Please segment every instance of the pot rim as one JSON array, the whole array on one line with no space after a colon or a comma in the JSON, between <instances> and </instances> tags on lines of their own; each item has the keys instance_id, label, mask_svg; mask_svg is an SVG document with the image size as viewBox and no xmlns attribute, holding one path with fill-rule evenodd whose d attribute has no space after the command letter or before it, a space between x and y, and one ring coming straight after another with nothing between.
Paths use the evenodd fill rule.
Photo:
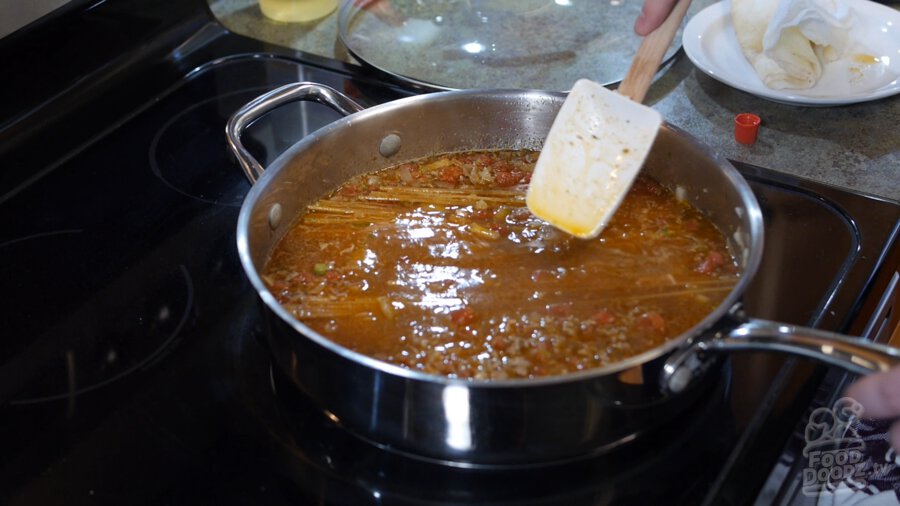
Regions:
<instances>
[{"instance_id":1,"label":"pot rim","mask_svg":"<svg viewBox=\"0 0 900 506\"><path fill-rule=\"evenodd\" d=\"M656 347L623 360L603 366L565 374L530 378L496 379L455 378L413 370L382 361L342 346L299 321L284 308L266 287L253 263L248 234L252 212L264 190L285 168L296 154L310 147L335 131L351 127L352 123L369 115L382 114L394 109L412 107L419 102L445 99L449 96L479 98L492 97L496 99L511 95L520 98L524 95L562 100L565 94L533 90L473 89L440 92L403 98L377 105L337 120L304 137L282 153L271 163L246 195L241 207L237 224L237 248L244 271L262 301L298 334L295 338L306 338L347 360L401 378L441 385L463 385L469 388L517 388L525 386L547 386L583 381L614 374L642 365L667 354L678 348L686 347L724 317L739 301L757 271L762 259L764 230L761 208L748 183L725 157L714 151L683 130L664 121L661 128L670 130L682 140L708 156L718 166L741 197L736 213L747 212L750 229L745 232L752 244L745 245L746 256L739 280L722 302L696 325Z\"/></svg>"}]
</instances>

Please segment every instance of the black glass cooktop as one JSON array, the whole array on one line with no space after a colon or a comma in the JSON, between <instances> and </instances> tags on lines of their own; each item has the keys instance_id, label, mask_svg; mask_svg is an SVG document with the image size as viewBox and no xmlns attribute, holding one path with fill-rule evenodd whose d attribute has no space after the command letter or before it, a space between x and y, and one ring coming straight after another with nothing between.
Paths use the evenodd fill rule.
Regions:
<instances>
[{"instance_id":1,"label":"black glass cooktop","mask_svg":"<svg viewBox=\"0 0 900 506\"><path fill-rule=\"evenodd\" d=\"M5 504L555 504L752 502L809 406L825 368L759 353L729 358L705 397L683 415L646 437L609 454L569 464L529 470L466 470L423 462L377 448L345 432L280 377L264 344L255 294L244 278L235 249L236 217L249 184L225 149L224 124L235 109L267 90L295 80L327 84L369 106L411 93L300 54L280 52L223 32L213 24L194 26L197 66L178 61L183 75L174 85L140 87L142 100L132 97L130 112L94 133L71 132L78 145L47 162L26 176L5 171L0 180L0 275L6 289L0 313L4 329L0 349L0 500ZM860 311L883 255L893 240L900 209L895 204L788 177L762 168L736 164L752 186L764 210L767 243L762 266L745 299L751 316L844 331L868 316ZM253 124L244 139L261 162L268 161L306 134L338 118L336 113L316 103L288 105ZM21 160L34 143L22 142L19 149L0 153L0 161ZM64 124L45 126L47 138L64 135Z\"/></svg>"}]
</instances>

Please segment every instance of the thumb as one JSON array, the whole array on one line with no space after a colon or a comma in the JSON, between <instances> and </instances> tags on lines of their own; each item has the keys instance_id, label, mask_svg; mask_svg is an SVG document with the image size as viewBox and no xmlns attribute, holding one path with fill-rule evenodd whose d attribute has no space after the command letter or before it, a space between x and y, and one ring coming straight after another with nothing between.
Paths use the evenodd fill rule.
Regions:
<instances>
[{"instance_id":1,"label":"thumb","mask_svg":"<svg viewBox=\"0 0 900 506\"><path fill-rule=\"evenodd\" d=\"M866 418L891 418L900 416L900 367L896 367L886 372L873 374L859 379L848 388L845 395L860 403L863 407L862 415Z\"/></svg>"},{"instance_id":2,"label":"thumb","mask_svg":"<svg viewBox=\"0 0 900 506\"><path fill-rule=\"evenodd\" d=\"M674 6L675 0L645 0L641 13L637 19L634 26L634 31L641 36L645 36L660 26L668 16Z\"/></svg>"}]
</instances>

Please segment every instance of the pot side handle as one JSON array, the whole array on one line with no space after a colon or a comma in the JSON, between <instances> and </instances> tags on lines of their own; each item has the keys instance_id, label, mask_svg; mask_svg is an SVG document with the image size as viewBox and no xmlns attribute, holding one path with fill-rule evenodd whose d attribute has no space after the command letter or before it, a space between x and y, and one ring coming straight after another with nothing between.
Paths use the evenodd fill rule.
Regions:
<instances>
[{"instance_id":1,"label":"pot side handle","mask_svg":"<svg viewBox=\"0 0 900 506\"><path fill-rule=\"evenodd\" d=\"M234 155L252 185L265 172L262 166L250 153L241 142L241 137L247 127L253 122L270 111L287 103L299 101L313 101L328 106L344 116L363 110L363 107L333 88L316 83L308 82L298 82L285 85L264 94L249 102L234 113L229 120L225 130L228 147Z\"/></svg>"},{"instance_id":2,"label":"pot side handle","mask_svg":"<svg viewBox=\"0 0 900 506\"><path fill-rule=\"evenodd\" d=\"M687 387L703 368L704 361L699 357L706 353L727 353L745 351L756 351L779 352L811 358L831 365L840 367L852 373L862 375L886 371L900 363L900 349L865 341L861 338L805 327L758 319L750 319L741 324L710 339L701 339L695 342L686 350L672 356L664 365L661 378L663 389L675 394Z\"/></svg>"}]
</instances>

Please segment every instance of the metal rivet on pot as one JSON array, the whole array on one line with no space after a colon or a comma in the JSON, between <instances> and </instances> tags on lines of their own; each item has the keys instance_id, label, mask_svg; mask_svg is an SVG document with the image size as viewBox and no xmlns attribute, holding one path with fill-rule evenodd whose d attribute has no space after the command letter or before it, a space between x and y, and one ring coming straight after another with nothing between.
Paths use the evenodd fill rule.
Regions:
<instances>
[{"instance_id":1,"label":"metal rivet on pot","mask_svg":"<svg viewBox=\"0 0 900 506\"><path fill-rule=\"evenodd\" d=\"M276 229L279 225L282 218L282 207L280 203L276 203L271 206L269 211L268 218L268 222L271 229Z\"/></svg>"},{"instance_id":2,"label":"metal rivet on pot","mask_svg":"<svg viewBox=\"0 0 900 506\"><path fill-rule=\"evenodd\" d=\"M668 387L671 392L678 393L686 389L693 379L693 373L686 367L678 367L671 376L668 381Z\"/></svg>"},{"instance_id":3,"label":"metal rivet on pot","mask_svg":"<svg viewBox=\"0 0 900 506\"><path fill-rule=\"evenodd\" d=\"M397 153L401 147L401 139L399 135L395 134L389 134L382 139L380 144L379 151L382 156L389 157Z\"/></svg>"}]
</instances>

